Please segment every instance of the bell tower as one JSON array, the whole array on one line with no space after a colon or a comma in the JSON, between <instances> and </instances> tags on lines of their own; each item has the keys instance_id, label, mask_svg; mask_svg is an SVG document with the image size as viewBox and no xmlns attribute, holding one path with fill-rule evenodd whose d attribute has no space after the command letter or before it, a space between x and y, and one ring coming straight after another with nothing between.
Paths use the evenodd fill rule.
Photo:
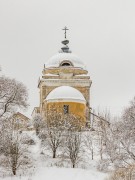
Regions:
<instances>
[{"instance_id":1,"label":"bell tower","mask_svg":"<svg viewBox=\"0 0 135 180\"><path fill-rule=\"evenodd\" d=\"M47 103L49 94L57 88L63 86L68 86L73 88L79 91L83 96L85 100L85 112L86 124L90 123L90 89L92 82L89 75L85 65L80 59L80 58L71 52L68 46L69 42L69 40L67 40L67 28L66 26L63 30L65 31L65 38L62 42L63 45L60 51L55 55L50 58L45 64L42 72L42 76L39 80L38 85L40 97L40 104L38 108L40 113L45 117L46 115ZM59 102L60 97L56 98L55 101ZM70 100L72 101L73 98L71 93L71 97ZM78 100L79 102L79 98L78 96Z\"/></svg>"}]
</instances>

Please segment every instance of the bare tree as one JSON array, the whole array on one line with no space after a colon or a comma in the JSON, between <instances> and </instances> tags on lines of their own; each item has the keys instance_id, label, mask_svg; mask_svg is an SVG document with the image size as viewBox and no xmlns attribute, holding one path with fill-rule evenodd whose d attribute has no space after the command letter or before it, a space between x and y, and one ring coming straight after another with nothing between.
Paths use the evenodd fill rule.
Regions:
<instances>
[{"instance_id":1,"label":"bare tree","mask_svg":"<svg viewBox=\"0 0 135 180\"><path fill-rule=\"evenodd\" d=\"M9 167L12 171L15 176L17 169L18 168L23 165L28 163L28 158L25 153L27 149L25 145L22 146L21 141L21 136L17 130L16 128L15 130L16 121L13 120L13 114L18 111L18 110L27 108L28 104L27 102L28 96L27 90L25 86L21 83L15 80L16 79L11 79L7 77L1 75L0 78L0 128L0 139L1 137L0 146L0 153L3 154L3 162L1 162L4 166Z\"/></svg>"},{"instance_id":2,"label":"bare tree","mask_svg":"<svg viewBox=\"0 0 135 180\"><path fill-rule=\"evenodd\" d=\"M51 150L52 154L52 157L55 158L56 158L57 149L62 146L64 134L65 129L64 126L64 122L63 117L61 113L49 113L47 118L46 127L45 129L44 127L44 132L42 132L46 135L42 136L47 138L45 139L43 139L43 146L46 147Z\"/></svg>"},{"instance_id":3,"label":"bare tree","mask_svg":"<svg viewBox=\"0 0 135 180\"><path fill-rule=\"evenodd\" d=\"M71 114L67 114L61 113L60 109L55 107L52 107L48 113L47 116L45 123L46 121L46 127L44 130L44 135L43 137L45 138L43 142L43 146L51 150L52 154L52 157L55 158L57 153L58 148L63 147L65 144L62 143L65 141L66 133L67 131L72 130L81 130L82 126L82 123L84 126L84 121L79 117L74 116L76 115Z\"/></svg>"},{"instance_id":4,"label":"bare tree","mask_svg":"<svg viewBox=\"0 0 135 180\"><path fill-rule=\"evenodd\" d=\"M87 155L89 156L90 153L91 157L92 161L94 158L94 150L96 138L94 133L96 132L91 131L87 131L84 135L84 141L83 139L84 146L86 150Z\"/></svg>"},{"instance_id":5,"label":"bare tree","mask_svg":"<svg viewBox=\"0 0 135 180\"><path fill-rule=\"evenodd\" d=\"M81 150L82 146L81 147L82 143L81 136L81 132L75 131L68 131L67 135L66 144L66 152L72 164L72 167L75 168L77 164L80 160L81 159L81 155L79 154L81 154Z\"/></svg>"},{"instance_id":6,"label":"bare tree","mask_svg":"<svg viewBox=\"0 0 135 180\"><path fill-rule=\"evenodd\" d=\"M107 136L107 132L110 125L108 122L109 121L104 121L104 119L109 119L106 117L106 113L104 116L99 114L98 115L99 118L96 117L95 120L96 118L95 122L96 122L95 130L98 137L99 143L99 151L101 160L103 159L103 155L104 147L106 146Z\"/></svg>"},{"instance_id":7,"label":"bare tree","mask_svg":"<svg viewBox=\"0 0 135 180\"><path fill-rule=\"evenodd\" d=\"M119 165L123 167L126 167L130 165L135 163L135 97L131 102L129 107L125 109L121 119L121 121L120 121L116 124L116 128L117 130L115 134L116 134L117 139L119 139L120 148L120 152Z\"/></svg>"},{"instance_id":8,"label":"bare tree","mask_svg":"<svg viewBox=\"0 0 135 180\"><path fill-rule=\"evenodd\" d=\"M33 124L36 131L36 135L39 135L41 129L43 128L44 124L42 116L40 114L36 114L33 118Z\"/></svg>"},{"instance_id":9,"label":"bare tree","mask_svg":"<svg viewBox=\"0 0 135 180\"><path fill-rule=\"evenodd\" d=\"M100 132L99 135L99 136L102 140L103 147L101 145L102 155L104 154L105 155L103 160L100 162L100 166L102 166L102 169L105 169L105 167L112 167L110 166L117 168L126 168L130 166L135 163L135 117L135 97L132 102L131 101L130 106L125 109L121 118L119 121L114 121L108 126L98 126L101 127L98 132Z\"/></svg>"},{"instance_id":10,"label":"bare tree","mask_svg":"<svg viewBox=\"0 0 135 180\"><path fill-rule=\"evenodd\" d=\"M9 119L4 121L4 126L6 126L6 129L4 133L4 142L5 144L3 146L3 158L1 160L1 165L2 165L12 171L13 175L16 175L17 169L25 167L25 168L29 166L31 161L30 160L28 153L28 145L22 143L22 138L24 142L24 138L22 133L20 134L18 130L17 130L15 126L16 126L16 122L12 119Z\"/></svg>"},{"instance_id":11,"label":"bare tree","mask_svg":"<svg viewBox=\"0 0 135 180\"><path fill-rule=\"evenodd\" d=\"M27 104L28 94L26 88L23 84L19 82L14 79L11 79L4 76L0 76L0 120L3 117L8 117L10 116L20 108L25 108L29 105Z\"/></svg>"},{"instance_id":12,"label":"bare tree","mask_svg":"<svg viewBox=\"0 0 135 180\"><path fill-rule=\"evenodd\" d=\"M112 167L115 166L116 162L118 162L119 157L120 159L120 154L119 150L120 146L119 139L117 136L117 131L116 124L113 117L113 120L112 118L108 112L104 112L106 113L97 113L99 114L95 116L94 123L94 127L96 135L97 138L99 143L98 142L98 147L100 156L100 160L98 164L98 169L103 170L107 170Z\"/></svg>"},{"instance_id":13,"label":"bare tree","mask_svg":"<svg viewBox=\"0 0 135 180\"><path fill-rule=\"evenodd\" d=\"M112 124L111 125L109 130L109 134L108 132L107 134L106 153L111 161L117 169L118 168L126 168L132 165L133 164L135 164L135 98L131 101L130 106L125 109L121 118L119 121Z\"/></svg>"}]
</instances>

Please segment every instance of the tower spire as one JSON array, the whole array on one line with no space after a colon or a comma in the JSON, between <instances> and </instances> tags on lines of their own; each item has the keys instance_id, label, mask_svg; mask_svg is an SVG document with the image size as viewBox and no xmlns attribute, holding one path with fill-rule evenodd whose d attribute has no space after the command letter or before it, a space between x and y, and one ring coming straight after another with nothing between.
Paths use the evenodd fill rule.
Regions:
<instances>
[{"instance_id":1,"label":"tower spire","mask_svg":"<svg viewBox=\"0 0 135 180\"><path fill-rule=\"evenodd\" d=\"M65 31L64 35L65 33L65 38L66 40L66 36L67 30L70 30L66 27L66 25L64 29L61 29Z\"/></svg>"},{"instance_id":2,"label":"tower spire","mask_svg":"<svg viewBox=\"0 0 135 180\"><path fill-rule=\"evenodd\" d=\"M69 43L69 40L67 40L67 30L70 30L65 26L64 30L63 28L62 30L66 31L64 32L65 36L65 38L62 42L62 44L65 46L61 48L62 50L62 52L69 53L71 53L71 51L69 51L69 48L67 44Z\"/></svg>"}]
</instances>

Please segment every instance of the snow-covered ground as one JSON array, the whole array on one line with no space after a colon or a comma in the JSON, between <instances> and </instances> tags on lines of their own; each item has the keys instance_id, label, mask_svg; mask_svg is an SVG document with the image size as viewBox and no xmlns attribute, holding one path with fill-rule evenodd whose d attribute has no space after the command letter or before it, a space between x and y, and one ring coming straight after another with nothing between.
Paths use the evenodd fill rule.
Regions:
<instances>
[{"instance_id":1,"label":"snow-covered ground","mask_svg":"<svg viewBox=\"0 0 135 180\"><path fill-rule=\"evenodd\" d=\"M69 166L65 166L65 165L62 159L59 158L53 159L49 156L42 153L41 152L41 145L40 141L36 135L35 136L35 132L29 132L29 135L33 138L36 143L35 145L31 145L29 148L29 150L34 160L34 165L30 170L26 169L24 172L26 173L20 175L19 172L18 172L16 176L9 176L5 175L5 173L0 172L0 180L105 180L108 174L97 171L96 166L96 161L91 161L89 164L89 168L84 169L86 168L85 167L81 168L70 168Z\"/></svg>"},{"instance_id":2,"label":"snow-covered ground","mask_svg":"<svg viewBox=\"0 0 135 180\"><path fill-rule=\"evenodd\" d=\"M33 176L32 174L28 176L24 176L8 177L0 177L0 179L7 180L105 180L105 177L108 177L105 174L92 170L77 169L65 168L42 167L43 168L38 169L36 173Z\"/></svg>"}]
</instances>

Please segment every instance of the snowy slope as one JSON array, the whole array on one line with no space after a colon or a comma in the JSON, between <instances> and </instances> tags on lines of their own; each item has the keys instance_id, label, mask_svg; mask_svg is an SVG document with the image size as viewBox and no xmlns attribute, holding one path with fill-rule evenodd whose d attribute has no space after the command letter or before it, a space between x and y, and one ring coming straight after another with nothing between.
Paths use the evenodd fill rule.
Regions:
<instances>
[{"instance_id":1,"label":"snowy slope","mask_svg":"<svg viewBox=\"0 0 135 180\"><path fill-rule=\"evenodd\" d=\"M102 173L96 170L95 164L94 160L88 169L74 168L76 169L71 168L61 167L57 167L57 165L55 164L59 163L60 159L59 158L53 159L50 157L46 156L43 154L41 154L41 149L40 145L41 145L40 141L36 135L35 136L35 132L28 132L31 137L33 138L36 143L35 145L31 145L29 149L31 154L32 154L34 161L34 168L31 170L25 170L29 173L22 175L24 174L19 175L21 174L17 173L17 176L7 176L3 177L3 176L0 172L0 180L105 180L108 174Z\"/></svg>"},{"instance_id":2,"label":"snowy slope","mask_svg":"<svg viewBox=\"0 0 135 180\"><path fill-rule=\"evenodd\" d=\"M34 174L36 175L31 176L31 175L24 177L20 176L14 177L6 177L1 179L6 180L20 180L18 179L25 180L104 180L106 176L105 174L97 172L98 171L88 170L79 169L63 168L57 168L49 167L51 168L44 167L46 168L41 168Z\"/></svg>"}]
</instances>

